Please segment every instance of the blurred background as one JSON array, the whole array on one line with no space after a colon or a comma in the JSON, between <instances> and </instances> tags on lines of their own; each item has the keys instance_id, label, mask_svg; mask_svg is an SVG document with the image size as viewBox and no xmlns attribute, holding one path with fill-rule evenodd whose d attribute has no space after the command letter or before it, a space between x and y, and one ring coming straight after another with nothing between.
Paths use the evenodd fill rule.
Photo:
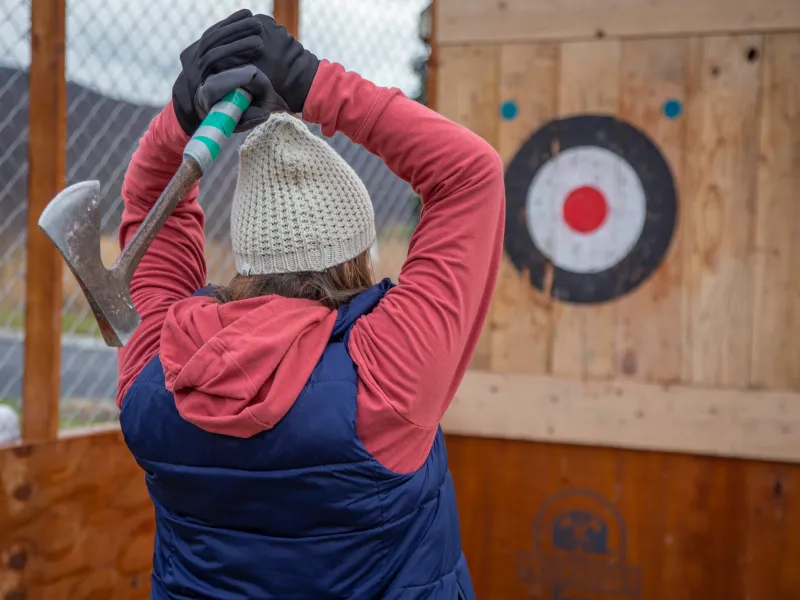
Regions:
<instances>
[{"instance_id":1,"label":"blurred background","mask_svg":"<svg viewBox=\"0 0 800 600\"><path fill-rule=\"evenodd\" d=\"M100 180L104 205L102 221L104 259L108 265L119 253L115 233L121 220L121 184L131 156L150 121L170 99L172 85L180 70L179 53L208 27L242 6L233 0L196 0L192 2L146 2L142 0L70 0L66 1L67 153L67 184L88 180ZM19 411L22 387L25 280L28 103L28 68L30 64L30 0L3 0L0 10L0 120L0 298L0 402ZM299 23L303 43L320 57L341 63L380 85L397 87L413 98L425 103L428 46L426 42L429 0L302 0L299 4ZM118 417L113 401L116 384L115 352L105 347L89 306L70 272L64 269L63 286L61 385L61 423L64 428L110 422ZM378 240L373 250L378 275L397 276L420 206L408 185L393 175L379 159L339 134L328 140L364 180L375 206ZM229 206L236 180L238 136L201 183L200 202L206 213L207 258L210 282L226 283L234 272L229 240ZM270 0L256 0L247 4L253 12L272 14L273 6Z\"/></svg>"}]
</instances>

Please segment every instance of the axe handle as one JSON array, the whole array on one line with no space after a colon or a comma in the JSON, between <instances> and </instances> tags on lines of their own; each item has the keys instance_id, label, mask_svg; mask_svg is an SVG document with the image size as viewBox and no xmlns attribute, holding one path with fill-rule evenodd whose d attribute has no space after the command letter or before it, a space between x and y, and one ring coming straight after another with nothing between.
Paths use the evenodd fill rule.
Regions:
<instances>
[{"instance_id":1,"label":"axe handle","mask_svg":"<svg viewBox=\"0 0 800 600\"><path fill-rule=\"evenodd\" d=\"M205 173L220 153L222 148L233 133L244 112L250 105L252 98L248 92L240 88L230 92L214 105L184 149L184 156L188 156L195 160L200 167L202 172Z\"/></svg>"},{"instance_id":2,"label":"axe handle","mask_svg":"<svg viewBox=\"0 0 800 600\"><path fill-rule=\"evenodd\" d=\"M180 201L211 166L234 131L242 115L251 103L251 95L241 88L230 92L214 105L184 149L183 160L177 171L151 209L130 241L123 250L112 268L124 281L130 282L139 263L152 242Z\"/></svg>"}]
</instances>

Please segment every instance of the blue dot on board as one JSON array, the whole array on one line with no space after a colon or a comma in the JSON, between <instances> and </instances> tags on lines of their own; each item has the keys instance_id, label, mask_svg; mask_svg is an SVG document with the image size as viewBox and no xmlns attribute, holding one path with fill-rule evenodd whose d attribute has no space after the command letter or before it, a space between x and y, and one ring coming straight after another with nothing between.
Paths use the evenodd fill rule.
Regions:
<instances>
[{"instance_id":1,"label":"blue dot on board","mask_svg":"<svg viewBox=\"0 0 800 600\"><path fill-rule=\"evenodd\" d=\"M518 114L518 108L516 102L509 100L502 103L501 108L501 115L503 119L508 120L513 120Z\"/></svg>"},{"instance_id":2,"label":"blue dot on board","mask_svg":"<svg viewBox=\"0 0 800 600\"><path fill-rule=\"evenodd\" d=\"M665 115L668 119L674 119L680 116L682 112L682 105L680 101L675 99L670 99L665 102L663 107L663 111Z\"/></svg>"}]
</instances>

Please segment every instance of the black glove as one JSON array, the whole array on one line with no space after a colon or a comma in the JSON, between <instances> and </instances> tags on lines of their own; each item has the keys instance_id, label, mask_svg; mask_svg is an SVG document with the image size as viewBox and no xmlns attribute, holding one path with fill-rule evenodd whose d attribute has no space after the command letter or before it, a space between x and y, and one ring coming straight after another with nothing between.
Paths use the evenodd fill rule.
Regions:
<instances>
[{"instance_id":1,"label":"black glove","mask_svg":"<svg viewBox=\"0 0 800 600\"><path fill-rule=\"evenodd\" d=\"M176 116L183 130L190 135L194 133L213 105L231 90L241 87L252 94L253 102L243 115L236 130L241 131L251 128L268 119L270 110L285 110L286 106L274 91L267 77L254 66L253 62L263 54L263 29L260 21L248 10L240 10L208 29L200 38L181 53L182 70L173 87L173 102Z\"/></svg>"},{"instance_id":2,"label":"black glove","mask_svg":"<svg viewBox=\"0 0 800 600\"><path fill-rule=\"evenodd\" d=\"M263 46L260 51L258 58L254 60L254 65L268 77L275 91L287 104L290 112L298 113L302 111L320 62L316 56L307 50L282 26L278 25L272 17L260 14L255 17L261 22Z\"/></svg>"}]
</instances>

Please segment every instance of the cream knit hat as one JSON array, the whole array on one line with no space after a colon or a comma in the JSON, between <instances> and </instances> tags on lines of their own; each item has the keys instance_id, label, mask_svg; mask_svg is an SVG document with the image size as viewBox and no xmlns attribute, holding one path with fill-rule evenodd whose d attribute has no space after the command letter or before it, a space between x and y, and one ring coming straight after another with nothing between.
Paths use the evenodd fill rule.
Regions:
<instances>
[{"instance_id":1,"label":"cream knit hat","mask_svg":"<svg viewBox=\"0 0 800 600\"><path fill-rule=\"evenodd\" d=\"M244 275L252 275L324 270L352 259L371 247L375 236L374 211L366 188L352 168L323 140L311 133L303 121L285 113L276 113L249 134L239 150L239 174L233 201L231 220L231 236L237 271Z\"/></svg>"}]
</instances>

